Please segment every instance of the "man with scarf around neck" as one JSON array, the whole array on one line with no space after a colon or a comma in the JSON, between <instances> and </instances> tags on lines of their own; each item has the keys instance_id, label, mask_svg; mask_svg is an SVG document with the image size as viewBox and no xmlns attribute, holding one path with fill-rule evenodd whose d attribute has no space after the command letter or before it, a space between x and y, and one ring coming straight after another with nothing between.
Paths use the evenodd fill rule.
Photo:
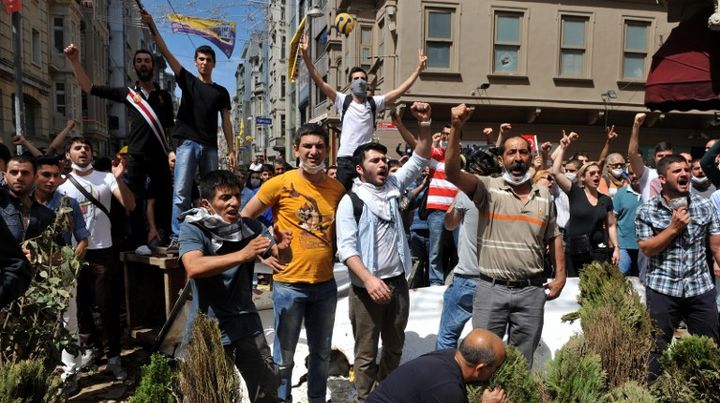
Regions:
<instances>
[{"instance_id":1,"label":"man with scarf around neck","mask_svg":"<svg viewBox=\"0 0 720 403\"><path fill-rule=\"evenodd\" d=\"M242 217L256 218L268 208L272 208L274 222L279 229L292 232L291 253L292 259L285 267L278 264L272 257L267 261L275 270L273 281L273 295L275 334L273 356L279 368L281 380L278 395L279 402L292 402L291 383L294 356L302 324L304 319L309 351L308 370L308 402L325 402L331 344L337 298L337 287L333 276L335 216L337 205L345 190L339 182L327 176L324 171L328 150L328 133L322 126L315 124L303 124L294 136L294 153L300 161L299 168L274 177L266 182L242 210Z\"/></svg>"},{"instance_id":2,"label":"man with scarf around neck","mask_svg":"<svg viewBox=\"0 0 720 403\"><path fill-rule=\"evenodd\" d=\"M146 198L146 177L149 177L156 195L155 202L165 214L154 219L161 228L169 229L171 204L171 176L167 155L169 149L166 137L158 137L150 124L136 106L149 106L166 134L173 124L173 103L170 93L162 89L152 80L155 66L153 56L148 50L142 49L136 51L133 58L133 67L138 79L132 88L97 85L92 82L80 62L80 51L73 43L63 50L71 62L74 74L82 90L86 94L106 99L126 105L130 127L127 135L128 147L127 161L128 183L140 208L134 210L130 216L132 232L132 248L146 244L149 230L145 218L143 204ZM129 96L132 90L135 96Z\"/></svg>"},{"instance_id":3,"label":"man with scarf around neck","mask_svg":"<svg viewBox=\"0 0 720 403\"><path fill-rule=\"evenodd\" d=\"M420 134L413 155L393 176L389 175L385 146L378 143L367 143L359 146L355 151L353 157L358 175L351 190L363 203L362 214L356 222L351 194L345 195L341 200L336 214L337 228L336 232L339 258L348 266L352 285L349 298L349 313L355 341L354 353L355 382L358 402L364 402L376 383L381 381L399 365L405 338L404 333L409 313L409 297L406 276L411 270L412 260L399 207L399 202L407 186L415 180L430 162L431 138L431 109L429 104L416 102L409 108L420 124ZM382 354L378 365L378 342L381 335L383 343Z\"/></svg>"},{"instance_id":4,"label":"man with scarf around neck","mask_svg":"<svg viewBox=\"0 0 720 403\"><path fill-rule=\"evenodd\" d=\"M502 177L494 178L470 174L461 170L459 148L459 133L472 112L463 104L451 109L452 125L445 165L447 178L476 203L480 214L478 225L478 264L480 272L473 304L473 327L488 329L502 338L507 331L509 344L517 346L532 367L533 354L540 340L543 325L545 301L557 298L565 284L566 278L562 239L557 227L552 198L547 188L533 184L528 172L531 162L530 144L521 137L506 138L501 148L500 164L504 168ZM544 264L545 241L549 247L555 270L555 278L546 283L543 276Z\"/></svg>"},{"instance_id":5,"label":"man with scarf around neck","mask_svg":"<svg viewBox=\"0 0 720 403\"><path fill-rule=\"evenodd\" d=\"M260 256L274 256L284 263L286 256L280 256L289 245L291 235L286 231L275 230L273 237L265 226L253 219L240 217L241 184L232 172L223 170L209 172L199 181L201 205L182 214L179 238L180 263L186 271L193 292L191 318L201 312L218 320L222 340L226 353L235 364L247 385L251 402L277 402L278 373L265 338L262 325L252 298L252 285L255 260Z\"/></svg>"},{"instance_id":6,"label":"man with scarf around neck","mask_svg":"<svg viewBox=\"0 0 720 403\"><path fill-rule=\"evenodd\" d=\"M335 87L325 82L320 73L314 65L309 50L309 41L307 36L303 35L300 45L301 54L310 76L315 84L335 106L341 117L342 122L340 143L337 154L337 178L348 191L353 185L353 180L357 175L352 156L358 146L372 141L375 130L373 111L368 96L368 74L362 67L356 66L350 69L349 76L349 86L351 94L347 95L337 91ZM396 88L380 96L371 96L375 106L374 112L378 113L384 110L386 106L392 104L410 88L427 66L427 58L421 48L418 52L418 64L407 79ZM343 115L344 104L347 96L352 96L352 100Z\"/></svg>"},{"instance_id":7,"label":"man with scarf around neck","mask_svg":"<svg viewBox=\"0 0 720 403\"><path fill-rule=\"evenodd\" d=\"M86 265L82 267L77 279L77 291L76 298L81 346L88 347L92 342L100 342L93 316L93 306L98 305L101 321L102 344L105 344L108 361L107 369L120 379L127 377L121 366L120 357L121 348L120 341L121 336L119 310L121 299L118 283L120 281L119 270L114 257L110 218L78 189L69 178L58 188L59 192L75 199L79 204L90 235L85 255ZM93 152L91 144L83 138L77 137L71 139L66 148L65 158L72 162L73 171L67 176L72 176L82 187L109 211L111 207L111 199L113 195L127 211L135 209L135 201L132 193L121 179L124 169L124 163L112 167L112 174L93 170Z\"/></svg>"}]
</instances>

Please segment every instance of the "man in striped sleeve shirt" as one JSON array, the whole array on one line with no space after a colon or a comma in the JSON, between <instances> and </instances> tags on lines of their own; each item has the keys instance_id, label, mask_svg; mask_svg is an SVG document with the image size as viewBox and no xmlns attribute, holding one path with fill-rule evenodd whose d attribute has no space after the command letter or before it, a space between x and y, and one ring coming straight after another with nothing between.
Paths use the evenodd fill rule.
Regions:
<instances>
[{"instance_id":1,"label":"man in striped sleeve shirt","mask_svg":"<svg viewBox=\"0 0 720 403\"><path fill-rule=\"evenodd\" d=\"M448 143L448 136L451 129L450 125L446 124L439 135L434 136L434 146L432 150L430 165L430 172L431 180L428 191L426 208L429 213L427 219L429 230L429 276L431 285L444 285L444 276L442 238L444 231L444 219L445 213L453 201L458 190L456 186L447 180L445 174L445 156Z\"/></svg>"},{"instance_id":2,"label":"man in striped sleeve shirt","mask_svg":"<svg viewBox=\"0 0 720 403\"><path fill-rule=\"evenodd\" d=\"M533 354L540 340L543 326L545 301L559 297L566 280L563 246L558 227L552 199L548 189L532 183L528 170L531 164L530 144L523 137L509 137L502 143L500 162L503 169L502 177L495 178L471 174L460 169L459 133L472 111L463 103L451 110L452 127L450 133L445 166L447 178L474 201L479 210L478 231L478 281L473 303L473 327L488 329L501 338L508 333L508 343L518 348L532 365ZM546 242L549 246L555 269L555 278L546 283L543 275Z\"/></svg>"}]
</instances>

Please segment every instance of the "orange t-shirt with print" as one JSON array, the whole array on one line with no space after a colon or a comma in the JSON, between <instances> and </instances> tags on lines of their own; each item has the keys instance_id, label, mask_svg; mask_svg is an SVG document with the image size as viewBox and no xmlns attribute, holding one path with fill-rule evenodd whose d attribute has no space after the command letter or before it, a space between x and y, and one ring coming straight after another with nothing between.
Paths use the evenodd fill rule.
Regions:
<instances>
[{"instance_id":1,"label":"orange t-shirt with print","mask_svg":"<svg viewBox=\"0 0 720 403\"><path fill-rule=\"evenodd\" d=\"M335 214L338 203L345 192L344 188L337 180L327 177L320 183L313 183L304 178L298 170L293 170L267 180L257 192L258 200L264 204L272 207L273 220L281 230L290 230L293 236L291 243L292 259L285 269L273 276L274 281L290 283L320 283L333 279L333 266L335 230Z\"/></svg>"}]
</instances>

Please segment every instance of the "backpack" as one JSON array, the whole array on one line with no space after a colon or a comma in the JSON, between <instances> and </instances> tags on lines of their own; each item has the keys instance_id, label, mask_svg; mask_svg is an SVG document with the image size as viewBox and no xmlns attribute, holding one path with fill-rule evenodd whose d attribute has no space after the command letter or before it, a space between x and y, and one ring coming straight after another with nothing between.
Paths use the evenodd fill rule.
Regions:
<instances>
[{"instance_id":1,"label":"backpack","mask_svg":"<svg viewBox=\"0 0 720 403\"><path fill-rule=\"evenodd\" d=\"M352 95L346 95L343 104L341 115L341 128L343 122L344 116L350 105L353 100ZM373 97L366 97L367 102L370 104L373 120L373 128L376 128L376 112L377 108Z\"/></svg>"},{"instance_id":2,"label":"backpack","mask_svg":"<svg viewBox=\"0 0 720 403\"><path fill-rule=\"evenodd\" d=\"M364 203L359 197L356 193L351 190L350 189L347 193L351 200L353 208L353 213L356 223L360 223L359 222L362 212L364 205Z\"/></svg>"}]
</instances>

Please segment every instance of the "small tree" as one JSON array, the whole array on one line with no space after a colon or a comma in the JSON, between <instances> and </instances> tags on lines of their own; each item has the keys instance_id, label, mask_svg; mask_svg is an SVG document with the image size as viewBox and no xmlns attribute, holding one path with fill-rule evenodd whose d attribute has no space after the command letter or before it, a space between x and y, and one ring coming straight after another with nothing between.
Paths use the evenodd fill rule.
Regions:
<instances>
[{"instance_id":1,"label":"small tree","mask_svg":"<svg viewBox=\"0 0 720 403\"><path fill-rule=\"evenodd\" d=\"M179 400L176 395L174 389L177 376L162 354L156 353L151 356L150 363L142 367L142 378L139 385L134 394L130 399L130 403L173 403Z\"/></svg>"},{"instance_id":2,"label":"small tree","mask_svg":"<svg viewBox=\"0 0 720 403\"><path fill-rule=\"evenodd\" d=\"M720 382L720 349L711 338L700 336L690 336L674 342L663 354L661 361L664 371L652 386L652 390L661 402L720 402L719 386Z\"/></svg>"},{"instance_id":3,"label":"small tree","mask_svg":"<svg viewBox=\"0 0 720 403\"><path fill-rule=\"evenodd\" d=\"M540 386L541 380L536 376L531 374L529 369L527 360L523 354L513 346L508 345L506 348L506 359L493 376L488 381L483 383L478 386L468 386L468 401L472 403L481 403L483 391L487 389L492 390L499 387L505 390L509 402L524 403L540 402Z\"/></svg>"},{"instance_id":4,"label":"small tree","mask_svg":"<svg viewBox=\"0 0 720 403\"><path fill-rule=\"evenodd\" d=\"M600 357L595 353L583 354L582 340L581 336L576 336L556 352L555 358L547 363L545 368L546 392L548 398L555 402L567 402L592 403L601 401L605 390L605 373L602 368Z\"/></svg>"},{"instance_id":5,"label":"small tree","mask_svg":"<svg viewBox=\"0 0 720 403\"><path fill-rule=\"evenodd\" d=\"M76 351L75 340L65 328L62 317L63 313L67 308L71 295L69 291L81 267L81 263L70 246L60 246L58 241L61 231L73 229L72 211L67 197L63 197L54 222L46 228L40 236L25 241L22 246L30 251L33 257L31 261L35 274L26 293L0 311L0 367L22 360L32 359L41 360L48 368L52 368L59 360L62 349L66 348L70 351Z\"/></svg>"},{"instance_id":6,"label":"small tree","mask_svg":"<svg viewBox=\"0 0 720 403\"><path fill-rule=\"evenodd\" d=\"M191 339L188 344L184 362L181 362L179 379L181 392L186 402L221 403L236 401L240 401L239 390L239 382L234 369L234 364L225 354L221 339L220 331L216 322L205 315L199 314L195 319L192 326Z\"/></svg>"},{"instance_id":7,"label":"small tree","mask_svg":"<svg viewBox=\"0 0 720 403\"><path fill-rule=\"evenodd\" d=\"M60 387L61 381L57 376L51 376L50 372L41 360L24 360L6 364L0 368L0 403L34 402L53 403L65 401L61 395Z\"/></svg>"}]
</instances>

